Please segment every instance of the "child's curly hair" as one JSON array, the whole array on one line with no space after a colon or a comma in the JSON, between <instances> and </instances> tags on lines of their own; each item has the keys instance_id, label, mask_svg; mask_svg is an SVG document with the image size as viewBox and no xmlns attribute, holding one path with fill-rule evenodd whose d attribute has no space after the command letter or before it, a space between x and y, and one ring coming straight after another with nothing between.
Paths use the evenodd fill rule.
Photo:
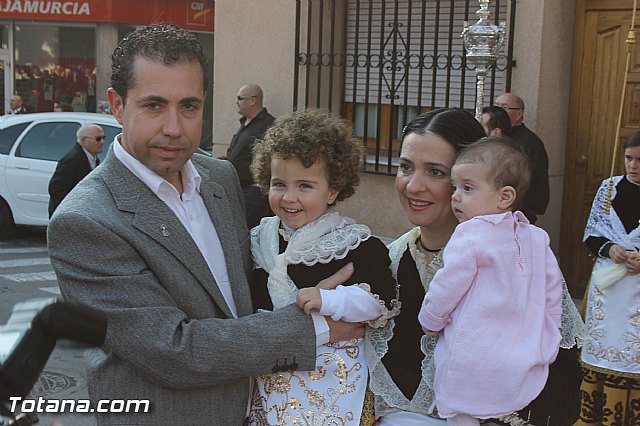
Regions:
<instances>
[{"instance_id":1,"label":"child's curly hair","mask_svg":"<svg viewBox=\"0 0 640 426\"><path fill-rule=\"evenodd\" d=\"M253 159L251 167L254 180L265 193L269 191L271 178L271 161L273 157L284 159L296 158L306 169L321 160L325 163L329 187L339 191L336 201L342 201L353 195L359 183L359 170L360 158L364 150L362 142L353 136L352 127L347 121L317 109L300 111L278 118L266 133L264 140L255 144L253 148Z\"/></svg>"}]
</instances>

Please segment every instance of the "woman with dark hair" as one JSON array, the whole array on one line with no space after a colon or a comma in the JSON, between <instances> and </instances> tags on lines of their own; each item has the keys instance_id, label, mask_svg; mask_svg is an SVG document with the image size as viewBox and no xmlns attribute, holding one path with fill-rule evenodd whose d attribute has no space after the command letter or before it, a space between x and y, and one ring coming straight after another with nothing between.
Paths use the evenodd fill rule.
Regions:
<instances>
[{"instance_id":1,"label":"woman with dark hair","mask_svg":"<svg viewBox=\"0 0 640 426\"><path fill-rule=\"evenodd\" d=\"M590 339L581 351L584 378L581 387L581 403L580 418L576 425L639 425L640 421L640 317L639 309L640 291L640 190L640 132L636 132L624 142L624 160L626 174L605 179L596 194L585 230L584 241L596 260L587 293L585 319Z\"/></svg>"},{"instance_id":2,"label":"woman with dark hair","mask_svg":"<svg viewBox=\"0 0 640 426\"><path fill-rule=\"evenodd\" d=\"M389 246L392 269L399 285L400 314L383 328L367 330L367 353L370 370L370 387L375 397L377 424L386 426L443 425L446 421L438 418L433 391L434 366L433 354L437 338L424 335L417 318L425 293L436 271L442 267L441 253L458 223L451 207L452 187L450 173L458 153L462 148L485 136L484 129L472 115L461 109L439 109L419 115L404 128L396 188L408 218L416 227L400 237ZM526 408L520 418L515 414L504 421L513 424L547 424L547 417L551 416L549 425L567 426L576 419L577 393L580 380L575 347L576 337L582 332L583 324L564 284L561 348L560 354L551 368L550 378L540 396ZM534 423L523 423L528 417Z\"/></svg>"}]
</instances>

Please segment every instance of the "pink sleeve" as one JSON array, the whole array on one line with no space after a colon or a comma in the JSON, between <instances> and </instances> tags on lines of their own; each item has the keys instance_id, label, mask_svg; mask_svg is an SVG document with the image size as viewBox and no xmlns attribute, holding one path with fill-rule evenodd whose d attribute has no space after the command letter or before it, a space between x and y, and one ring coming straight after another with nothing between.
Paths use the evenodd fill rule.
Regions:
<instances>
[{"instance_id":1,"label":"pink sleeve","mask_svg":"<svg viewBox=\"0 0 640 426\"><path fill-rule=\"evenodd\" d=\"M418 318L423 328L434 331L441 331L449 322L451 313L455 310L458 304L473 284L477 269L477 261L475 252L470 242L462 233L456 230L447 245L443 254L444 266L435 275L425 296Z\"/></svg>"},{"instance_id":2,"label":"pink sleeve","mask_svg":"<svg viewBox=\"0 0 640 426\"><path fill-rule=\"evenodd\" d=\"M555 256L551 249L547 245L546 254L546 277L547 281L546 302L546 312L555 322L558 328L562 328L561 327L563 288L563 277Z\"/></svg>"}]
</instances>

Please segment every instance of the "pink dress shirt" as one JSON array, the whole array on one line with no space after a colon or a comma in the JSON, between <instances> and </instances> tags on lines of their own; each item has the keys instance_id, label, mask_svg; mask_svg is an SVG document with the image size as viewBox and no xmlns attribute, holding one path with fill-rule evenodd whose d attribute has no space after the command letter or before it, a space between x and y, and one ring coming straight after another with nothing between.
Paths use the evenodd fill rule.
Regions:
<instances>
[{"instance_id":1,"label":"pink dress shirt","mask_svg":"<svg viewBox=\"0 0 640 426\"><path fill-rule=\"evenodd\" d=\"M425 297L419 316L420 323L424 328L435 331L444 330L438 341L435 351L435 374L434 387L438 412L444 418L463 413L480 418L495 418L523 408L539 394L547 380L549 364L554 361L559 349L562 306L562 276L556 259L549 246L549 238L545 231L530 224L521 212L479 216L458 225L443 253L444 267L436 273Z\"/></svg>"}]
</instances>

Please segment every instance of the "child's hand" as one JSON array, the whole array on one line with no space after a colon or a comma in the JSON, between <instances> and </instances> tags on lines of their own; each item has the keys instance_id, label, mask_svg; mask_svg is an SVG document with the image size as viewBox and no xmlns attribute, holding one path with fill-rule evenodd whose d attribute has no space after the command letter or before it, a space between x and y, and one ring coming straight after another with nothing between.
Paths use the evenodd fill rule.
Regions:
<instances>
[{"instance_id":1,"label":"child's hand","mask_svg":"<svg viewBox=\"0 0 640 426\"><path fill-rule=\"evenodd\" d=\"M434 336L438 333L437 332L427 329L423 327L422 328L423 332L427 335L430 336Z\"/></svg>"},{"instance_id":2,"label":"child's hand","mask_svg":"<svg viewBox=\"0 0 640 426\"><path fill-rule=\"evenodd\" d=\"M298 306L308 315L314 310L319 311L322 305L322 300L320 294L320 289L315 287L311 287L309 288L304 288L299 290L296 297Z\"/></svg>"}]
</instances>

